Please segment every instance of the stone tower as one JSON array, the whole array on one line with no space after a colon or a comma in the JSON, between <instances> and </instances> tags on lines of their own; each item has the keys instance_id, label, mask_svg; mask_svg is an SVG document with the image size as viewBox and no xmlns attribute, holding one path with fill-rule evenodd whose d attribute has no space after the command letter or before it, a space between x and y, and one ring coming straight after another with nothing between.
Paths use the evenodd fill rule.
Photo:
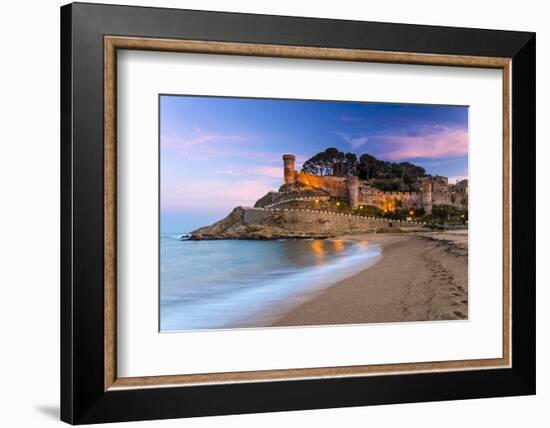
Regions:
<instances>
[{"instance_id":1,"label":"stone tower","mask_svg":"<svg viewBox=\"0 0 550 428\"><path fill-rule=\"evenodd\" d=\"M348 179L349 202L349 203L352 209L357 209L359 204L358 205L359 195L359 178L356 176L350 176Z\"/></svg>"},{"instance_id":2,"label":"stone tower","mask_svg":"<svg viewBox=\"0 0 550 428\"><path fill-rule=\"evenodd\" d=\"M282 157L283 161L284 171L284 185L289 186L293 185L295 181L295 156L291 154L284 154Z\"/></svg>"},{"instance_id":3,"label":"stone tower","mask_svg":"<svg viewBox=\"0 0 550 428\"><path fill-rule=\"evenodd\" d=\"M427 214L431 213L432 209L432 182L428 180L423 180L421 184L422 188L422 206L424 209L426 214Z\"/></svg>"}]
</instances>

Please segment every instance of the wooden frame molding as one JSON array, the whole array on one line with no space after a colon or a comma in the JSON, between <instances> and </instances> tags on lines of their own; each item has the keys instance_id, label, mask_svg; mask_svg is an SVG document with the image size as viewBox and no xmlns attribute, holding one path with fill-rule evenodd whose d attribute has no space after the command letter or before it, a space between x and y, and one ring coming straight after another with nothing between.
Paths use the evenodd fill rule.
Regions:
<instances>
[{"instance_id":1,"label":"wooden frame molding","mask_svg":"<svg viewBox=\"0 0 550 428\"><path fill-rule=\"evenodd\" d=\"M152 387L181 386L321 378L355 377L386 374L390 375L411 373L455 371L506 368L511 367L512 328L511 309L512 284L511 245L512 209L511 205L512 179L511 150L512 62L510 58L428 54L294 46L242 43L108 36L104 36L104 390ZM124 378L117 378L116 355L117 332L116 313L116 228L117 223L116 196L117 181L116 162L116 107L117 49L122 49L232 55L371 62L469 67L501 69L503 81L503 292L503 358L395 364L255 371Z\"/></svg>"}]
</instances>

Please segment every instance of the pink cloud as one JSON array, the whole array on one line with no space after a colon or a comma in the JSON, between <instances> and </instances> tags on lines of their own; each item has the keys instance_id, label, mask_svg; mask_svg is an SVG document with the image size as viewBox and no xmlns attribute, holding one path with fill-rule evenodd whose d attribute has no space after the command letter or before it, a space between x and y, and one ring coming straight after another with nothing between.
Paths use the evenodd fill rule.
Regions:
<instances>
[{"instance_id":1,"label":"pink cloud","mask_svg":"<svg viewBox=\"0 0 550 428\"><path fill-rule=\"evenodd\" d=\"M282 180L283 174L283 168L281 162L281 166L259 166L246 168L236 169L226 169L217 171L218 174L226 175L231 176L255 176L273 178L277 178Z\"/></svg>"},{"instance_id":2,"label":"pink cloud","mask_svg":"<svg viewBox=\"0 0 550 428\"><path fill-rule=\"evenodd\" d=\"M382 153L383 157L394 160L421 158L437 159L438 158L462 156L468 154L468 131L464 129L456 129L444 127L436 127L430 131L413 136L391 135L378 137L378 139L387 145L387 150Z\"/></svg>"},{"instance_id":3,"label":"pink cloud","mask_svg":"<svg viewBox=\"0 0 550 428\"><path fill-rule=\"evenodd\" d=\"M283 176L283 165L282 161L277 165L272 164L268 165L261 165L249 167L245 167L238 169L228 169L218 170L216 173L229 176L245 176L252 177L250 176L262 177L281 180L282 184ZM296 155L295 170L300 170L303 163L308 159L304 156ZM275 154L269 157L272 158L281 157L280 154Z\"/></svg>"},{"instance_id":4,"label":"pink cloud","mask_svg":"<svg viewBox=\"0 0 550 428\"><path fill-rule=\"evenodd\" d=\"M282 162L280 167L270 166L259 166L250 170L250 173L265 177L274 178L278 178L282 180L283 175L283 171Z\"/></svg>"},{"instance_id":5,"label":"pink cloud","mask_svg":"<svg viewBox=\"0 0 550 428\"><path fill-rule=\"evenodd\" d=\"M176 136L169 134L165 134L161 135L161 147L162 151L168 151L183 159L188 160L203 161L218 158L238 157L245 160L253 161L263 163L269 163L276 159L281 159L281 153L264 151L259 150L255 147L256 137L248 135L228 134L210 132L206 132L195 125L192 135L185 137Z\"/></svg>"},{"instance_id":6,"label":"pink cloud","mask_svg":"<svg viewBox=\"0 0 550 428\"><path fill-rule=\"evenodd\" d=\"M186 138L176 137L169 135L162 135L161 138L163 150L169 150L173 151L181 157L185 159L196 160L205 160L210 158L214 155L227 154L232 143L241 143L249 141L248 137L241 135L206 132L202 131L198 126L195 126L192 135Z\"/></svg>"},{"instance_id":7,"label":"pink cloud","mask_svg":"<svg viewBox=\"0 0 550 428\"><path fill-rule=\"evenodd\" d=\"M232 180L229 186L226 180L213 178L214 179L188 179L177 182L167 183L162 186L162 210L167 211L178 212L194 210L201 210L207 207L210 209L219 209L228 211L237 206L252 206L262 196L269 191L276 190L276 186L273 180L265 179L252 179Z\"/></svg>"}]
</instances>

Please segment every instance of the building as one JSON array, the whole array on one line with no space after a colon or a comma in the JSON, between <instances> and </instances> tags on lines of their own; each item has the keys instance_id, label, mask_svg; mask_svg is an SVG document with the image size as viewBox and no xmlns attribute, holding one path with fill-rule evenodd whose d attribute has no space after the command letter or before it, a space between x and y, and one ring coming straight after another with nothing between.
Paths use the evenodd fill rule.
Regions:
<instances>
[{"instance_id":1,"label":"building","mask_svg":"<svg viewBox=\"0 0 550 428\"><path fill-rule=\"evenodd\" d=\"M291 154L283 154L283 170L284 184L281 191L287 191L311 189L320 189L329 196L345 201L353 208L356 209L363 205L370 205L389 211L402 208L411 209L423 208L426 213L431 213L433 205L447 205L466 210L468 206L468 180L463 180L455 184L449 184L447 177L438 176L425 178L420 181L420 192L402 192L398 191L386 192L373 187L368 180L360 180L355 176L344 176L338 173L339 168L335 167L335 175L329 176L322 176L301 172L295 170L295 156Z\"/></svg>"}]
</instances>

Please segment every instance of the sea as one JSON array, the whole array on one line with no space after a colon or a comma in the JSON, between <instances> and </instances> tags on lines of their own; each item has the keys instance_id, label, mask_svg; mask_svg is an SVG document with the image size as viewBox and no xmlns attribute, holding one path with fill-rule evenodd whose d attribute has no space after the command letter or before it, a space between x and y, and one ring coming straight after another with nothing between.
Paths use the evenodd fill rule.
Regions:
<instances>
[{"instance_id":1,"label":"sea","mask_svg":"<svg viewBox=\"0 0 550 428\"><path fill-rule=\"evenodd\" d=\"M271 316L291 309L310 298L323 289L359 272L377 261L382 256L379 246L353 239L277 240L269 241L233 240L195 241L182 239L182 234L162 235L160 241L160 332L174 332L194 330L259 327Z\"/></svg>"}]
</instances>

